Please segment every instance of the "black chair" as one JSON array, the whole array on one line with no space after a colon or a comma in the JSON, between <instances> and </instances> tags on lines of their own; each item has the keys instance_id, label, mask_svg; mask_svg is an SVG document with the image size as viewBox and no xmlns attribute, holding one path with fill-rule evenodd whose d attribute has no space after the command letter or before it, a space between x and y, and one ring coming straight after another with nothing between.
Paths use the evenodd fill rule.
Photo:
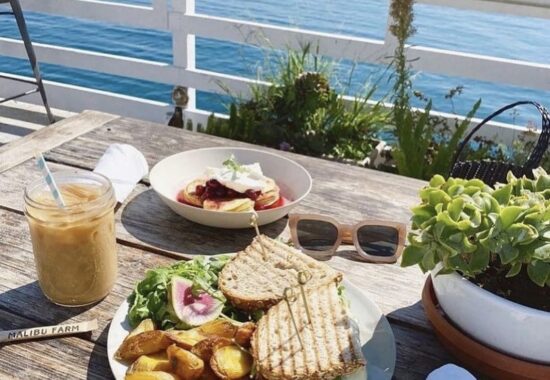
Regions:
<instances>
[{"instance_id":1,"label":"black chair","mask_svg":"<svg viewBox=\"0 0 550 380\"><path fill-rule=\"evenodd\" d=\"M520 101L501 108L486 118L469 133L459 147L453 159L453 164L449 174L450 177L470 179L475 178L481 179L487 184L492 186L498 182L505 183L507 174L510 170L517 177L526 176L533 179L533 170L539 166L545 152L547 151L550 139L550 117L547 110L538 103L530 101ZM537 142L533 150L530 154L526 162L521 166L508 163L488 160L480 161L459 161L460 157L462 153L474 134L484 125L498 115L519 105L527 105L534 105L542 116L541 132Z\"/></svg>"},{"instance_id":2,"label":"black chair","mask_svg":"<svg viewBox=\"0 0 550 380\"><path fill-rule=\"evenodd\" d=\"M35 80L29 80L16 78L0 74L0 78L18 81L30 84L35 86L34 88L23 93L17 94L0 100L0 104L12 100L28 95L39 92L41 96L47 115L49 122L54 124L55 120L49 106L35 53L27 29L21 6L18 0L0 0L0 4L9 3L11 7L11 11L0 11L0 15L13 15L17 23L19 31L27 53L28 59L34 74Z\"/></svg>"}]
</instances>

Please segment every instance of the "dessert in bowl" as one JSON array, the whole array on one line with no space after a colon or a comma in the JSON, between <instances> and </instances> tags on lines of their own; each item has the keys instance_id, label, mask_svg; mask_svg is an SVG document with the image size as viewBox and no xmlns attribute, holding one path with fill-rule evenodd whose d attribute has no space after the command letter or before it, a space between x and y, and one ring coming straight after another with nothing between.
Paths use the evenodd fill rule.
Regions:
<instances>
[{"instance_id":1,"label":"dessert in bowl","mask_svg":"<svg viewBox=\"0 0 550 380\"><path fill-rule=\"evenodd\" d=\"M176 154L160 161L151 171L149 176L152 187L164 202L174 211L185 218L197 223L214 227L227 228L250 228L250 217L253 212L257 212L258 225L270 223L282 218L310 192L312 184L311 176L302 166L291 160L276 154L256 149L220 147L192 150Z\"/></svg>"},{"instance_id":2,"label":"dessert in bowl","mask_svg":"<svg viewBox=\"0 0 550 380\"><path fill-rule=\"evenodd\" d=\"M203 175L186 186L178 193L177 200L182 203L214 211L247 212L270 209L284 205L285 199L280 193L280 189L274 180L264 175L259 163L244 165L240 164L233 155L222 163L223 168L207 167Z\"/></svg>"}]
</instances>

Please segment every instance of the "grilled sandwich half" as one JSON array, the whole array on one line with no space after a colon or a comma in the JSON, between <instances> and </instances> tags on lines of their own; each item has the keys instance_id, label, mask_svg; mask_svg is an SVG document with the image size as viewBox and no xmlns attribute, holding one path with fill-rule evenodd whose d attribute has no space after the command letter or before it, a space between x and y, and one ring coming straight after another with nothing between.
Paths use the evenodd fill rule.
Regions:
<instances>
[{"instance_id":1,"label":"grilled sandwich half","mask_svg":"<svg viewBox=\"0 0 550 380\"><path fill-rule=\"evenodd\" d=\"M252 243L245 250L240 252L224 267L219 276L218 284L219 288L224 294L236 307L245 310L264 310L278 303L283 297L283 292L286 287L293 287L298 285L298 272L307 270L312 276L305 286L308 290L327 284L341 281L343 275L322 262L317 261L294 248L290 247L283 243L263 235L255 238Z\"/></svg>"},{"instance_id":2,"label":"grilled sandwich half","mask_svg":"<svg viewBox=\"0 0 550 380\"><path fill-rule=\"evenodd\" d=\"M365 368L366 362L362 354L358 327L350 317L347 308L339 296L336 281L308 291L306 297L311 313L311 323L308 322L305 306L298 290L294 301L290 304L303 343L302 347L292 321L287 302L282 301L270 309L260 320L252 339L252 350L259 378L270 380L332 380L338 377L356 373Z\"/></svg>"}]
</instances>

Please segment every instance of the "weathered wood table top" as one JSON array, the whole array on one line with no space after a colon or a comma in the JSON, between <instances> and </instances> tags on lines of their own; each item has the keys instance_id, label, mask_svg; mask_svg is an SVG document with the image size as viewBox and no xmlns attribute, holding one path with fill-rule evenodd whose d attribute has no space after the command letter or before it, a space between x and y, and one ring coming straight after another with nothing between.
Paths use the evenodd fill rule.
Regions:
<instances>
[{"instance_id":1,"label":"weathered wood table top","mask_svg":"<svg viewBox=\"0 0 550 380\"><path fill-rule=\"evenodd\" d=\"M131 292L135 282L141 279L147 269L172 262L183 254L209 255L240 250L248 244L253 236L253 230L219 230L194 224L173 213L149 187L147 179L138 184L133 193L116 212L119 268L118 280L110 295L96 305L82 308L63 308L52 304L43 296L37 282L28 227L23 212L23 190L26 184L41 176L31 159L36 149L43 151L53 170L74 169L92 170L107 146L115 142L132 144L144 154L151 167L166 156L189 149L214 146L247 146L242 143L92 111L86 111L0 148L0 330L49 325L70 321L76 322L97 318L100 328L92 334L0 346L0 378L43 379L112 379L106 352L106 341L110 320L120 304ZM437 341L425 316L420 301L421 290L426 277L416 268L401 268L397 265L375 265L357 261L353 251L342 251L327 263L339 270L381 308L390 322L396 339L397 359L395 379L423 379L434 369L453 360ZM417 203L417 192L424 182L385 173L290 153L279 152L303 165L312 175L314 182L312 192L295 211L331 215L343 222L352 223L367 218L398 221L408 223L411 205ZM262 228L262 232L274 237L284 233L287 221L284 219Z\"/></svg>"}]
</instances>

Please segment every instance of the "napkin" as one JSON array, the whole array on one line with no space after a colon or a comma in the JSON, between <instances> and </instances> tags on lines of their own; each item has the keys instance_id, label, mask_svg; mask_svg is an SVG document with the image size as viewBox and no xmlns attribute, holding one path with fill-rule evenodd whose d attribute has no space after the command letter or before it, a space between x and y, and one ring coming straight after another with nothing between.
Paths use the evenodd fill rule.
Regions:
<instances>
[{"instance_id":1,"label":"napkin","mask_svg":"<svg viewBox=\"0 0 550 380\"><path fill-rule=\"evenodd\" d=\"M149 169L148 164L143 154L133 146L126 144L112 144L107 149L96 165L94 172L104 175L111 180L115 193L116 198L118 202L122 203L132 191L138 182L148 173Z\"/></svg>"},{"instance_id":2,"label":"napkin","mask_svg":"<svg viewBox=\"0 0 550 380\"><path fill-rule=\"evenodd\" d=\"M463 368L460 367L453 364L447 364L435 370L429 374L426 380L476 380L476 378L469 372Z\"/></svg>"}]
</instances>

